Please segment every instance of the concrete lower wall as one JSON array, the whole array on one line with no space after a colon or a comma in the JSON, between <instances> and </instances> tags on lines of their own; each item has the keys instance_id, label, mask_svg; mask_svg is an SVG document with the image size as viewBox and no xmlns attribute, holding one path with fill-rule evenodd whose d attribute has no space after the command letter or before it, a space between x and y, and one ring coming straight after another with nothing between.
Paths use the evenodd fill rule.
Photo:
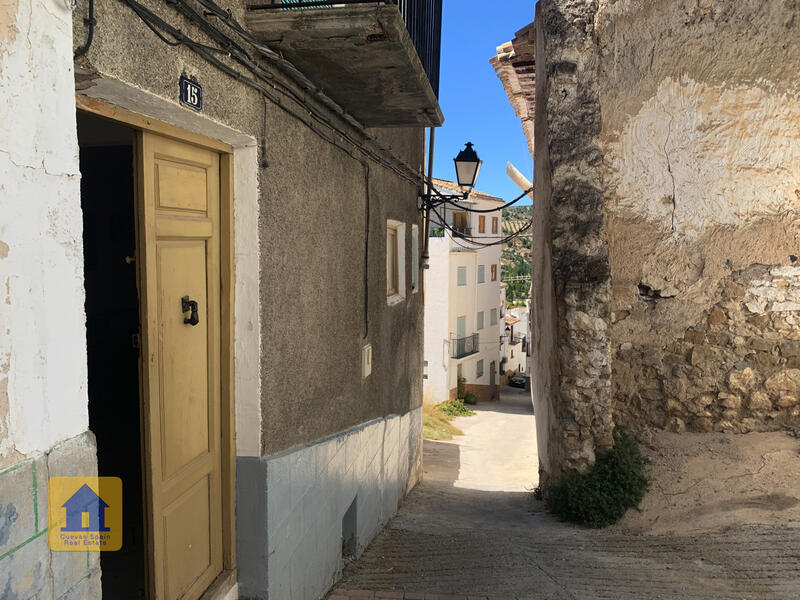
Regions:
<instances>
[{"instance_id":1,"label":"concrete lower wall","mask_svg":"<svg viewBox=\"0 0 800 600\"><path fill-rule=\"evenodd\" d=\"M240 597L276 600L289 599L316 600L322 597L339 578L343 565L343 518L354 503L356 507L354 556L358 556L381 528L396 512L401 499L421 478L421 441L422 419L421 407L400 416L394 415L370 421L314 443L293 448L279 454L259 458L240 457L237 462L237 534Z\"/></svg>"},{"instance_id":2,"label":"concrete lower wall","mask_svg":"<svg viewBox=\"0 0 800 600\"><path fill-rule=\"evenodd\" d=\"M51 552L48 543L48 483L51 476L97 476L95 441L92 435L88 432L58 445L46 453L28 459L0 473L0 597L4 600L42 599L77 600L89 600L101 597L99 552Z\"/></svg>"}]
</instances>

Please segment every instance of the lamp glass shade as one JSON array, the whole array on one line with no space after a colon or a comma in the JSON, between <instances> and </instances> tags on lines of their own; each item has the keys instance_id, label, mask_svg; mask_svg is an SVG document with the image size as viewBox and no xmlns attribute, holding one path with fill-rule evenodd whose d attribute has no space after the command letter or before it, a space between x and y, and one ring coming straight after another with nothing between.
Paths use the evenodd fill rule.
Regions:
<instances>
[{"instance_id":1,"label":"lamp glass shade","mask_svg":"<svg viewBox=\"0 0 800 600\"><path fill-rule=\"evenodd\" d=\"M470 188L474 187L482 162L473 148L473 144L468 142L465 149L461 150L454 160L458 185L462 187Z\"/></svg>"}]
</instances>

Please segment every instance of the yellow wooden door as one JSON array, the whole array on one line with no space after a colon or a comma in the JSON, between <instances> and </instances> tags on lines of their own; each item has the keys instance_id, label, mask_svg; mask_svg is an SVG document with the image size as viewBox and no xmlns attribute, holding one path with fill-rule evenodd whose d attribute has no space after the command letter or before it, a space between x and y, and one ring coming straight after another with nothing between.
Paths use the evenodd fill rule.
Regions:
<instances>
[{"instance_id":1,"label":"yellow wooden door","mask_svg":"<svg viewBox=\"0 0 800 600\"><path fill-rule=\"evenodd\" d=\"M142 131L138 154L140 195L139 222L143 340L142 362L145 471L148 506L148 580L155 600L193 600L199 597L222 570L221 435L220 417L220 158L216 152Z\"/></svg>"}]
</instances>

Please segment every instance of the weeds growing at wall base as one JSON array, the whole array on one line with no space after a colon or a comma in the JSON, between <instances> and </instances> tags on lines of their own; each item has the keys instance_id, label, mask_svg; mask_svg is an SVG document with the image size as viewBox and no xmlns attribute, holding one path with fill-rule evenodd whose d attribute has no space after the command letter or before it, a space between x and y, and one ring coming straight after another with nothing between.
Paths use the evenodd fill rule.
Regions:
<instances>
[{"instance_id":1,"label":"weeds growing at wall base","mask_svg":"<svg viewBox=\"0 0 800 600\"><path fill-rule=\"evenodd\" d=\"M584 474L573 471L553 484L535 489L534 497L545 501L547 509L562 520L595 528L602 528L617 522L629 509L638 507L650 485L644 471L647 460L640 453L637 442L631 434L619 427L613 431L614 445L610 451L598 457L592 470Z\"/></svg>"}]
</instances>

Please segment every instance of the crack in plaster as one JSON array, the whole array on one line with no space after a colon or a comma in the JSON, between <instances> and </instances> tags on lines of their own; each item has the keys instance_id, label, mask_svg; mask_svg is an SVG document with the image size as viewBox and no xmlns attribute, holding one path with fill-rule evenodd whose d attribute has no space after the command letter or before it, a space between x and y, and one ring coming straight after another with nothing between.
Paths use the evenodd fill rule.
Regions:
<instances>
[{"instance_id":1,"label":"crack in plaster","mask_svg":"<svg viewBox=\"0 0 800 600\"><path fill-rule=\"evenodd\" d=\"M672 201L671 222L671 231L675 232L676 202L676 188L675 177L672 168L671 161L667 147L671 136L674 119L674 115L665 109L667 108L661 103L665 113L669 115L670 119L667 129L667 134L663 146L663 150L667 164L667 170L670 176L672 186L671 203Z\"/></svg>"},{"instance_id":2,"label":"crack in plaster","mask_svg":"<svg viewBox=\"0 0 800 600\"><path fill-rule=\"evenodd\" d=\"M12 157L11 152L0 148L0 153L1 153L7 156L10 163L17 168L36 171L43 171L46 175L54 177L73 177L79 174L78 173L66 172L50 172L45 165L45 159L41 159L41 166L17 163Z\"/></svg>"}]
</instances>

